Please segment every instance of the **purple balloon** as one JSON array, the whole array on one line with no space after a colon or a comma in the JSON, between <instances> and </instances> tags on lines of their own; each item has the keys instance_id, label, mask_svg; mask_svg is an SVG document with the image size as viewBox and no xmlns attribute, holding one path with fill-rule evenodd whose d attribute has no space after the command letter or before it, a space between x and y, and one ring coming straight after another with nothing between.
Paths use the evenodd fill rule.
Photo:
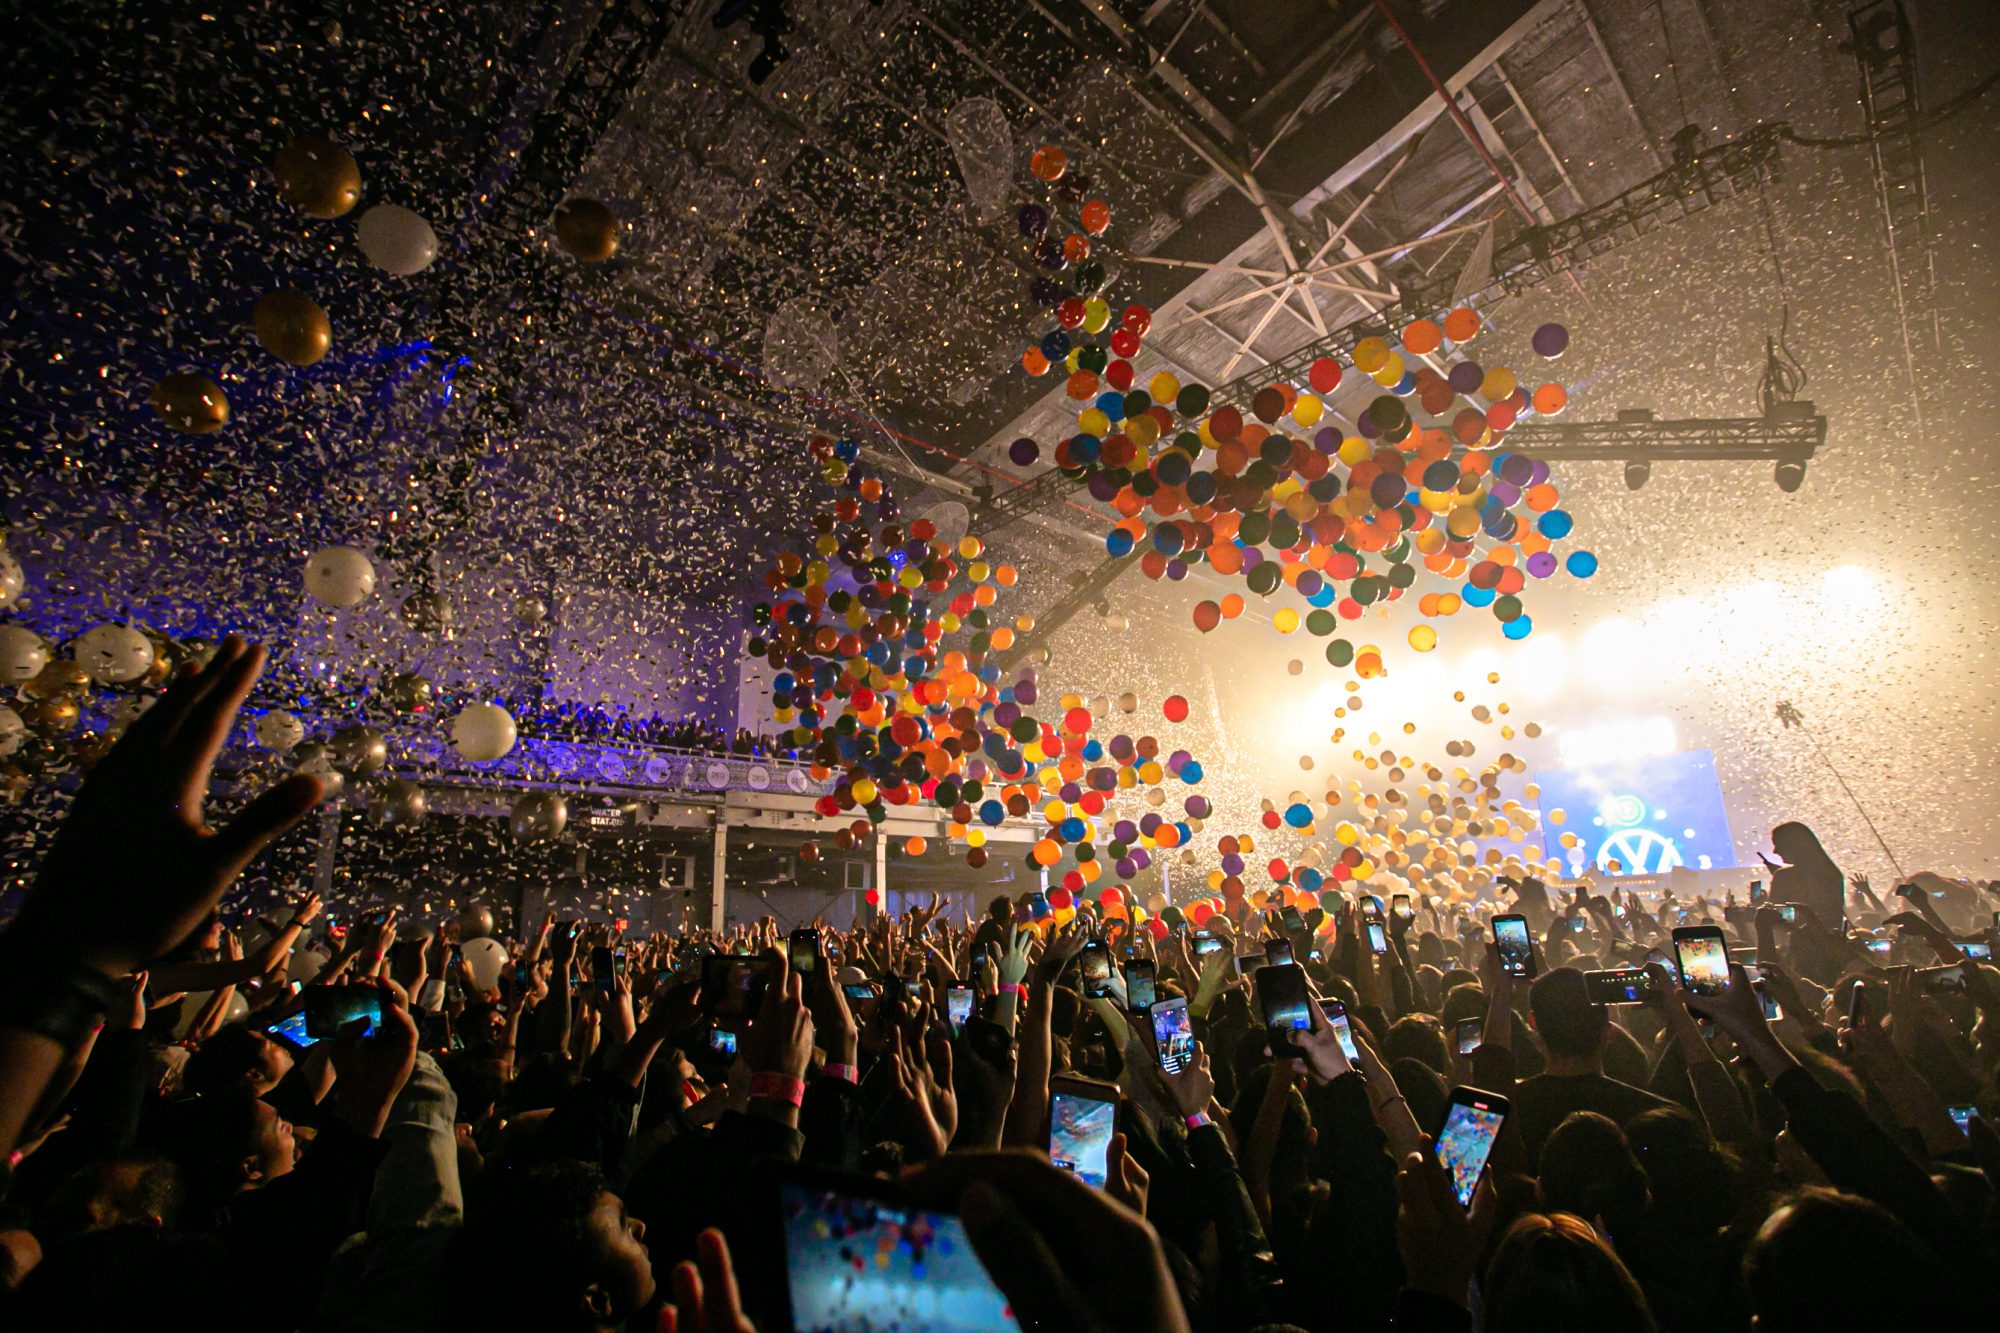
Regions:
<instances>
[{"instance_id":1,"label":"purple balloon","mask_svg":"<svg viewBox=\"0 0 2000 1333\"><path fill-rule=\"evenodd\" d=\"M1556 556L1550 551L1540 551L1528 557L1525 570L1532 576L1539 579L1548 577L1556 571L1558 563Z\"/></svg>"},{"instance_id":2,"label":"purple balloon","mask_svg":"<svg viewBox=\"0 0 2000 1333\"><path fill-rule=\"evenodd\" d=\"M993 712L993 721L1001 727L1010 727L1021 715L1021 709L1016 703L1009 701L1004 701L995 705Z\"/></svg>"},{"instance_id":3,"label":"purple balloon","mask_svg":"<svg viewBox=\"0 0 2000 1333\"><path fill-rule=\"evenodd\" d=\"M1015 696L1018 703L1025 705L1031 705L1035 703L1037 698L1037 690L1034 682L1022 682L1016 685Z\"/></svg>"},{"instance_id":4,"label":"purple balloon","mask_svg":"<svg viewBox=\"0 0 2000 1333\"><path fill-rule=\"evenodd\" d=\"M1196 794L1188 797L1184 803L1184 810L1191 818L1204 819L1208 818L1212 810L1211 802L1204 796Z\"/></svg>"},{"instance_id":5,"label":"purple balloon","mask_svg":"<svg viewBox=\"0 0 2000 1333\"><path fill-rule=\"evenodd\" d=\"M1136 861L1130 856L1119 859L1115 864L1115 871L1120 878L1129 880L1137 874L1138 868Z\"/></svg>"},{"instance_id":6,"label":"purple balloon","mask_svg":"<svg viewBox=\"0 0 2000 1333\"><path fill-rule=\"evenodd\" d=\"M1319 429L1314 436L1314 444L1317 450L1323 453L1330 454L1337 452L1343 436L1338 428L1329 426Z\"/></svg>"},{"instance_id":7,"label":"purple balloon","mask_svg":"<svg viewBox=\"0 0 2000 1333\"><path fill-rule=\"evenodd\" d=\"M1148 812L1140 818L1139 825L1140 833L1150 836L1159 828L1164 821L1158 813Z\"/></svg>"},{"instance_id":8,"label":"purple balloon","mask_svg":"<svg viewBox=\"0 0 2000 1333\"><path fill-rule=\"evenodd\" d=\"M1471 361L1461 361L1452 366L1447 375L1447 382L1454 391L1461 394L1469 394L1477 390L1484 377L1484 370L1478 363Z\"/></svg>"},{"instance_id":9,"label":"purple balloon","mask_svg":"<svg viewBox=\"0 0 2000 1333\"><path fill-rule=\"evenodd\" d=\"M1137 826L1130 819L1120 819L1113 827L1113 836L1116 841L1130 843L1138 836Z\"/></svg>"},{"instance_id":10,"label":"purple balloon","mask_svg":"<svg viewBox=\"0 0 2000 1333\"><path fill-rule=\"evenodd\" d=\"M1033 239L1039 239L1047 233L1049 222L1047 210L1031 202L1020 206L1017 212L1017 223L1022 236Z\"/></svg>"},{"instance_id":11,"label":"purple balloon","mask_svg":"<svg viewBox=\"0 0 2000 1333\"><path fill-rule=\"evenodd\" d=\"M1569 345L1569 335L1567 329L1559 323L1549 322L1538 327L1532 335L1531 344L1536 353L1547 359L1556 359L1563 355Z\"/></svg>"},{"instance_id":12,"label":"purple balloon","mask_svg":"<svg viewBox=\"0 0 2000 1333\"><path fill-rule=\"evenodd\" d=\"M1245 863L1239 854L1229 853L1222 857L1220 867L1226 875L1234 876L1242 873Z\"/></svg>"},{"instance_id":13,"label":"purple balloon","mask_svg":"<svg viewBox=\"0 0 2000 1333\"><path fill-rule=\"evenodd\" d=\"M1182 581L1188 576L1189 569L1185 561L1177 557L1168 562L1165 573L1168 579L1172 581Z\"/></svg>"},{"instance_id":14,"label":"purple balloon","mask_svg":"<svg viewBox=\"0 0 2000 1333\"><path fill-rule=\"evenodd\" d=\"M1072 804L1080 800L1083 793L1079 784L1072 782L1067 782L1058 791L1058 798L1066 803Z\"/></svg>"},{"instance_id":15,"label":"purple balloon","mask_svg":"<svg viewBox=\"0 0 2000 1333\"><path fill-rule=\"evenodd\" d=\"M1021 437L1014 441L1009 449L1009 458L1016 466L1027 467L1037 461L1040 455L1039 445L1033 438Z\"/></svg>"},{"instance_id":16,"label":"purple balloon","mask_svg":"<svg viewBox=\"0 0 2000 1333\"><path fill-rule=\"evenodd\" d=\"M1493 482L1489 492L1495 502L1503 507L1511 507L1519 501L1521 492L1515 485L1503 480Z\"/></svg>"},{"instance_id":17,"label":"purple balloon","mask_svg":"<svg viewBox=\"0 0 2000 1333\"><path fill-rule=\"evenodd\" d=\"M1144 870L1150 865L1151 859L1150 852L1143 848L1133 849L1130 859L1134 862L1136 870Z\"/></svg>"},{"instance_id":18,"label":"purple balloon","mask_svg":"<svg viewBox=\"0 0 2000 1333\"><path fill-rule=\"evenodd\" d=\"M1323 585L1323 579L1320 573L1315 570L1308 569L1300 572L1296 585L1296 591L1302 596L1310 597L1319 591Z\"/></svg>"},{"instance_id":19,"label":"purple balloon","mask_svg":"<svg viewBox=\"0 0 2000 1333\"><path fill-rule=\"evenodd\" d=\"M1191 754L1184 750L1176 750L1169 757L1166 767L1169 772L1178 774L1182 767L1192 759Z\"/></svg>"},{"instance_id":20,"label":"purple balloon","mask_svg":"<svg viewBox=\"0 0 2000 1333\"><path fill-rule=\"evenodd\" d=\"M1531 464L1531 471L1528 485L1532 486L1544 484L1549 480L1550 470L1548 464L1543 459L1532 459Z\"/></svg>"},{"instance_id":21,"label":"purple balloon","mask_svg":"<svg viewBox=\"0 0 2000 1333\"><path fill-rule=\"evenodd\" d=\"M1092 497L1103 503L1108 503L1115 498L1120 488L1119 484L1109 472L1099 471L1092 474L1087 483L1087 488Z\"/></svg>"}]
</instances>

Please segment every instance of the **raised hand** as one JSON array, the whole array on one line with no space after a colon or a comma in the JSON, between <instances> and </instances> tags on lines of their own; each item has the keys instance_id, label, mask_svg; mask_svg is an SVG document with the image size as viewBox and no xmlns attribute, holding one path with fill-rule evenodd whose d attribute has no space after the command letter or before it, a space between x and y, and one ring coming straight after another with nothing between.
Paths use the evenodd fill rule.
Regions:
<instances>
[{"instance_id":1,"label":"raised hand","mask_svg":"<svg viewBox=\"0 0 2000 1333\"><path fill-rule=\"evenodd\" d=\"M1407 1155L1396 1182L1399 1199L1397 1238L1409 1284L1461 1307L1467 1305L1470 1286L1496 1211L1491 1176L1481 1179L1469 1211L1460 1206L1430 1138L1424 1137L1421 1151Z\"/></svg>"},{"instance_id":2,"label":"raised hand","mask_svg":"<svg viewBox=\"0 0 2000 1333\"><path fill-rule=\"evenodd\" d=\"M203 806L212 767L265 660L264 650L233 635L225 639L205 668L182 678L132 724L85 781L59 831L10 936L19 947L56 951L118 978L160 957L193 933L250 861L321 799L318 778L296 774L264 792L220 830L207 826Z\"/></svg>"},{"instance_id":3,"label":"raised hand","mask_svg":"<svg viewBox=\"0 0 2000 1333\"><path fill-rule=\"evenodd\" d=\"M697 1236L697 1262L684 1262L673 1270L671 1303L663 1310L662 1333L756 1333L754 1326L744 1313L728 1244L721 1232L710 1228Z\"/></svg>"}]
</instances>

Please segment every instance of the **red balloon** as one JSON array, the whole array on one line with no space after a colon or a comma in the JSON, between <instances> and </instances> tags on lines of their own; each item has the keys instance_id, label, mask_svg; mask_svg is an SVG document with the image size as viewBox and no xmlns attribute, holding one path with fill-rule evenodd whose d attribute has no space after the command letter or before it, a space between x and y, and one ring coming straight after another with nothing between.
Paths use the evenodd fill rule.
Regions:
<instances>
[{"instance_id":1,"label":"red balloon","mask_svg":"<svg viewBox=\"0 0 2000 1333\"><path fill-rule=\"evenodd\" d=\"M1165 922L1157 918L1153 918L1145 923L1145 927L1155 940L1165 939L1169 932L1169 928Z\"/></svg>"},{"instance_id":2,"label":"red balloon","mask_svg":"<svg viewBox=\"0 0 2000 1333\"><path fill-rule=\"evenodd\" d=\"M1070 906L1073 900L1070 890L1059 887L1049 891L1048 900L1051 906L1055 908L1066 908Z\"/></svg>"},{"instance_id":3,"label":"red balloon","mask_svg":"<svg viewBox=\"0 0 2000 1333\"><path fill-rule=\"evenodd\" d=\"M1197 926L1205 925L1215 914L1216 910L1206 899L1191 904L1187 914L1190 920Z\"/></svg>"},{"instance_id":4,"label":"red balloon","mask_svg":"<svg viewBox=\"0 0 2000 1333\"><path fill-rule=\"evenodd\" d=\"M1163 704L1163 713L1168 720L1176 723L1185 721L1189 714L1189 704L1185 698L1176 694L1168 697Z\"/></svg>"}]
</instances>

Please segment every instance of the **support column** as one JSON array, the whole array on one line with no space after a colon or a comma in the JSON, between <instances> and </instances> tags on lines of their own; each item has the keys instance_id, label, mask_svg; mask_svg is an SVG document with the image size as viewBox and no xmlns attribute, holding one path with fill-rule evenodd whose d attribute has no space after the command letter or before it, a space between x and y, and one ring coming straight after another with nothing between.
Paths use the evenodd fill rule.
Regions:
<instances>
[{"instance_id":1,"label":"support column","mask_svg":"<svg viewBox=\"0 0 2000 1333\"><path fill-rule=\"evenodd\" d=\"M322 806L319 824L319 844L316 853L313 876L313 889L330 905L339 838L340 807L332 802Z\"/></svg>"},{"instance_id":2,"label":"support column","mask_svg":"<svg viewBox=\"0 0 2000 1333\"><path fill-rule=\"evenodd\" d=\"M878 830L874 839L874 870L872 887L876 890L878 910L893 916L893 910L886 881L887 855L888 842L886 834Z\"/></svg>"},{"instance_id":3,"label":"support column","mask_svg":"<svg viewBox=\"0 0 2000 1333\"><path fill-rule=\"evenodd\" d=\"M1169 857L1162 856L1159 862L1159 867L1161 886L1161 893L1170 906L1173 902Z\"/></svg>"},{"instance_id":4,"label":"support column","mask_svg":"<svg viewBox=\"0 0 2000 1333\"><path fill-rule=\"evenodd\" d=\"M719 932L725 928L726 919L725 892L728 824L718 815L713 827L712 872L704 914L708 929Z\"/></svg>"}]
</instances>

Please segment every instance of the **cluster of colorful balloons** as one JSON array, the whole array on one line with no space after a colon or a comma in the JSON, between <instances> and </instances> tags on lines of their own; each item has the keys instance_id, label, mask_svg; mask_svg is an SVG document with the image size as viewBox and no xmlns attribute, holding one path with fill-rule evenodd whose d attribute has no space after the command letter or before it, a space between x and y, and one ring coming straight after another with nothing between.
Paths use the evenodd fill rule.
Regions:
<instances>
[{"instance_id":1,"label":"cluster of colorful balloons","mask_svg":"<svg viewBox=\"0 0 2000 1333\"><path fill-rule=\"evenodd\" d=\"M773 667L772 705L789 743L812 755L815 775L836 784L815 806L823 817L854 816L833 840L843 849L872 834L892 807L928 803L946 812L948 838L966 844L968 865L985 865L989 829L1039 810L1049 825L1028 858L1040 869L1071 859L1062 885L1073 894L1113 873L1126 880L1148 866L1154 848L1183 846L1210 812L1206 797L1186 795L1183 818L1172 822L1156 810L1103 827L1108 805L1122 793L1140 793L1156 807L1166 804L1165 781L1194 785L1203 778L1200 763L1183 750L1165 756L1153 736L1095 735L1096 718L1079 695L1061 698L1054 719L1035 716L1039 689L1032 669L1005 684L996 656L1034 626L1030 616L1005 622L995 608L1002 590L1016 584L1016 570L991 561L977 536L947 541L927 517L900 527L894 495L862 467L855 442L815 436L807 449L839 496L814 516L808 548L776 552L764 575L770 598L753 606L748 651ZM921 856L929 843L910 838L903 851Z\"/></svg>"}]
</instances>

